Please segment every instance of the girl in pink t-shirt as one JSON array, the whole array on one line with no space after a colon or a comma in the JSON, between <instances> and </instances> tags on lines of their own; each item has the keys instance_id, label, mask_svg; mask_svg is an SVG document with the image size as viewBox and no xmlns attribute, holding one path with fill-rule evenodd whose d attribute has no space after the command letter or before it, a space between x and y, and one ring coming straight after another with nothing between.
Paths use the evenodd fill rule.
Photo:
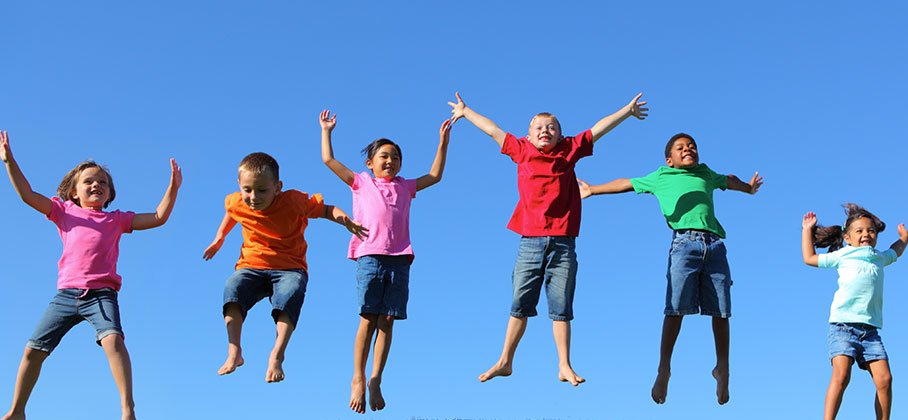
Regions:
<instances>
[{"instance_id":1,"label":"girl in pink t-shirt","mask_svg":"<svg viewBox=\"0 0 908 420\"><path fill-rule=\"evenodd\" d=\"M89 321L96 330L96 341L104 349L121 396L122 419L135 419L130 359L123 340L124 335L120 324L117 294L121 284L121 278L116 271L119 238L124 233L162 226L167 220L172 210L182 178L180 169L174 160L170 159L171 173L169 186L155 213L140 214L119 211L107 212L103 210L113 201L116 195L112 178L107 169L92 161L83 162L67 173L57 190L57 197L49 198L33 190L13 157L6 131L0 131L0 159L4 162L12 185L22 200L56 224L63 243L63 253L59 261L58 291L28 343L19 367L11 410L1 419L24 419L27 401L36 383L43 363L67 332L83 320Z\"/></svg>"},{"instance_id":2,"label":"girl in pink t-shirt","mask_svg":"<svg viewBox=\"0 0 908 420\"><path fill-rule=\"evenodd\" d=\"M409 270L413 255L409 234L409 217L410 203L418 191L433 185L442 179L451 127L456 119L445 120L439 131L440 139L435 159L429 173L416 179L405 179L398 176L401 166L402 154L399 146L390 140L382 138L371 143L362 151L366 156L366 167L372 171L372 177L366 172L356 174L334 157L331 142L331 133L336 125L336 115L332 116L329 110L324 110L320 115L323 162L352 190L354 219L368 229L369 235L366 239L351 238L348 257L357 261L357 286L361 317L354 345L354 374L351 387L350 409L363 414L366 407L365 398L367 386L369 391L369 408L374 411L386 407L380 388L383 371L390 348L394 319L405 319L408 296ZM376 330L371 378L366 382L365 369L369 353L369 344Z\"/></svg>"}]
</instances>

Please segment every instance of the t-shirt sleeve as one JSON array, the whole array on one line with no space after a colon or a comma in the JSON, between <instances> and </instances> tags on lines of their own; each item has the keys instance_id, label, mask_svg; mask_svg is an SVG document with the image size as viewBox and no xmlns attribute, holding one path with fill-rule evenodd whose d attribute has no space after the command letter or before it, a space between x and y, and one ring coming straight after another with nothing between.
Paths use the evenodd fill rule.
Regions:
<instances>
[{"instance_id":1,"label":"t-shirt sleeve","mask_svg":"<svg viewBox=\"0 0 908 420\"><path fill-rule=\"evenodd\" d=\"M236 193L234 193L226 196L224 200L224 206L226 214L230 215L231 218L236 219L234 216L235 207L239 200Z\"/></svg>"},{"instance_id":2,"label":"t-shirt sleeve","mask_svg":"<svg viewBox=\"0 0 908 420\"><path fill-rule=\"evenodd\" d=\"M885 251L879 254L880 260L881 265L886 266L893 263L898 259L898 255L895 250L890 248Z\"/></svg>"},{"instance_id":3,"label":"t-shirt sleeve","mask_svg":"<svg viewBox=\"0 0 908 420\"><path fill-rule=\"evenodd\" d=\"M135 212L129 211L124 212L119 210L115 212L120 226L123 233L132 233L133 230L132 225L135 216Z\"/></svg>"},{"instance_id":4,"label":"t-shirt sleeve","mask_svg":"<svg viewBox=\"0 0 908 420\"><path fill-rule=\"evenodd\" d=\"M305 211L303 211L307 218L316 218L320 217L324 214L325 208L322 194L318 193L308 196L308 197L305 201Z\"/></svg>"},{"instance_id":5,"label":"t-shirt sleeve","mask_svg":"<svg viewBox=\"0 0 908 420\"><path fill-rule=\"evenodd\" d=\"M660 170L657 170L643 177L631 178L630 181L634 189L637 194L646 193L653 193L655 190L659 176L660 176Z\"/></svg>"},{"instance_id":6,"label":"t-shirt sleeve","mask_svg":"<svg viewBox=\"0 0 908 420\"><path fill-rule=\"evenodd\" d=\"M51 200L52 206L50 212L46 216L47 219L59 225L65 212L65 205L63 201L58 197L52 197Z\"/></svg>"},{"instance_id":7,"label":"t-shirt sleeve","mask_svg":"<svg viewBox=\"0 0 908 420\"><path fill-rule=\"evenodd\" d=\"M707 171L709 184L713 188L718 188L724 191L727 189L728 181L727 175L717 173L710 168L706 167Z\"/></svg>"},{"instance_id":8,"label":"t-shirt sleeve","mask_svg":"<svg viewBox=\"0 0 908 420\"><path fill-rule=\"evenodd\" d=\"M830 253L822 254L818 254L818 268L833 268L837 267L841 259L841 255L844 248L835 251Z\"/></svg>"},{"instance_id":9,"label":"t-shirt sleeve","mask_svg":"<svg viewBox=\"0 0 908 420\"><path fill-rule=\"evenodd\" d=\"M354 178L352 183L350 186L351 191L354 191L359 189L364 181L367 181L363 178L368 176L365 172L355 173Z\"/></svg>"},{"instance_id":10,"label":"t-shirt sleeve","mask_svg":"<svg viewBox=\"0 0 908 420\"><path fill-rule=\"evenodd\" d=\"M592 132L588 129L574 137L573 140L575 144L576 150L576 159L578 160L584 157L591 156L593 152Z\"/></svg>"},{"instance_id":11,"label":"t-shirt sleeve","mask_svg":"<svg viewBox=\"0 0 908 420\"><path fill-rule=\"evenodd\" d=\"M501 153L509 156L514 162L519 164L524 160L525 150L520 139L517 139L512 133L506 133L506 137L502 143Z\"/></svg>"},{"instance_id":12,"label":"t-shirt sleeve","mask_svg":"<svg viewBox=\"0 0 908 420\"><path fill-rule=\"evenodd\" d=\"M406 189L409 193L411 199L416 197L417 189L417 183L416 179L404 179L403 184Z\"/></svg>"}]
</instances>

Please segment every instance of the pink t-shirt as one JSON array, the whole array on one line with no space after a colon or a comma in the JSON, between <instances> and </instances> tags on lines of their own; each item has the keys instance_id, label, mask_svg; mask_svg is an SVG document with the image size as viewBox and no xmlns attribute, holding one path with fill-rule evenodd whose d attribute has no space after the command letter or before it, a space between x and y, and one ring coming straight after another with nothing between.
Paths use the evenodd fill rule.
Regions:
<instances>
[{"instance_id":1,"label":"pink t-shirt","mask_svg":"<svg viewBox=\"0 0 908 420\"><path fill-rule=\"evenodd\" d=\"M83 208L71 201L62 202L58 197L53 197L51 211L47 216L57 227L63 243L63 252L58 264L58 289L76 288L81 289L97 289L109 287L119 291L121 284L121 276L116 273L119 240L122 234L132 232L132 223L135 213L118 211L108 212Z\"/></svg>"},{"instance_id":2,"label":"pink t-shirt","mask_svg":"<svg viewBox=\"0 0 908 420\"><path fill-rule=\"evenodd\" d=\"M502 144L501 153L508 155L517 164L519 200L507 228L523 236L566 236L575 237L579 235L581 216L581 199L574 169L576 164L582 158L593 154L592 134L589 129L573 137L564 137L550 152L542 152L524 137L519 139L508 132Z\"/></svg>"},{"instance_id":3,"label":"pink t-shirt","mask_svg":"<svg viewBox=\"0 0 908 420\"><path fill-rule=\"evenodd\" d=\"M409 232L409 217L411 200L416 197L416 180L408 180L398 176L390 180L372 177L366 171L355 175L351 188L353 196L353 213L354 219L368 229L368 236L363 242L354 235L351 239L347 258L355 259L365 255L413 255Z\"/></svg>"}]
</instances>

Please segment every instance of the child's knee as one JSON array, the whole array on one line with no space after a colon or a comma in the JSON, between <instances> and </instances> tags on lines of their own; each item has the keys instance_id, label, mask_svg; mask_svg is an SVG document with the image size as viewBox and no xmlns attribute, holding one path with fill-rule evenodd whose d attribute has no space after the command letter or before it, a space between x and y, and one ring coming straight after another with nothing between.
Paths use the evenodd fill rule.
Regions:
<instances>
[{"instance_id":1,"label":"child's knee","mask_svg":"<svg viewBox=\"0 0 908 420\"><path fill-rule=\"evenodd\" d=\"M394 322L395 318L393 315L381 314L377 316L377 323L379 328L386 328L392 326Z\"/></svg>"},{"instance_id":2,"label":"child's knee","mask_svg":"<svg viewBox=\"0 0 908 420\"><path fill-rule=\"evenodd\" d=\"M24 353L24 358L30 362L42 362L48 357L50 353L42 350L36 349L30 347L26 347Z\"/></svg>"},{"instance_id":3,"label":"child's knee","mask_svg":"<svg viewBox=\"0 0 908 420\"><path fill-rule=\"evenodd\" d=\"M106 350L111 350L120 351L125 349L125 343L123 339L123 336L117 333L111 333L101 338L100 343L102 347Z\"/></svg>"}]
</instances>

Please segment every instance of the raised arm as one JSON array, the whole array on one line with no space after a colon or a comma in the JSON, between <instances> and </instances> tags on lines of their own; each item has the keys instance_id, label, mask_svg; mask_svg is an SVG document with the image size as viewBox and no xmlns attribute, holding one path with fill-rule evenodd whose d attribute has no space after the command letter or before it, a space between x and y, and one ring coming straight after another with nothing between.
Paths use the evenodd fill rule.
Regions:
<instances>
[{"instance_id":1,"label":"raised arm","mask_svg":"<svg viewBox=\"0 0 908 420\"><path fill-rule=\"evenodd\" d=\"M756 194L763 183L763 179L756 171L754 175L748 183L745 183L736 176L731 174L727 174L727 188L733 190L744 192L750 194Z\"/></svg>"},{"instance_id":2,"label":"raised arm","mask_svg":"<svg viewBox=\"0 0 908 420\"><path fill-rule=\"evenodd\" d=\"M204 250L203 259L207 261L214 257L221 247L226 236L234 227L238 223L225 212L225 214L215 236L214 241Z\"/></svg>"},{"instance_id":3,"label":"raised arm","mask_svg":"<svg viewBox=\"0 0 908 420\"><path fill-rule=\"evenodd\" d=\"M182 179L181 169L177 164L174 159L170 159L171 172L170 181L167 189L162 199L154 213L148 213L136 214L131 225L133 230L142 230L154 228L163 225L168 219L172 211Z\"/></svg>"},{"instance_id":4,"label":"raised arm","mask_svg":"<svg viewBox=\"0 0 908 420\"><path fill-rule=\"evenodd\" d=\"M361 240L368 237L368 229L353 220L341 209L335 206L326 204L324 207L325 211L321 217L335 222L343 226Z\"/></svg>"},{"instance_id":5,"label":"raised arm","mask_svg":"<svg viewBox=\"0 0 908 420\"><path fill-rule=\"evenodd\" d=\"M10 147L8 134L5 130L0 132L0 158L4 163L11 182L15 190L22 200L31 207L45 215L49 214L52 208L52 203L50 199L43 195L32 190L30 185L14 158Z\"/></svg>"},{"instance_id":6,"label":"raised arm","mask_svg":"<svg viewBox=\"0 0 908 420\"><path fill-rule=\"evenodd\" d=\"M446 161L446 156L450 135L450 131L454 121L454 117L444 121L439 131L439 143L436 155L429 173L420 177L416 181L416 189L418 191L433 185L441 181Z\"/></svg>"},{"instance_id":7,"label":"raised arm","mask_svg":"<svg viewBox=\"0 0 908 420\"><path fill-rule=\"evenodd\" d=\"M581 198L586 198L592 195L621 193L633 191L633 187L629 178L621 178L602 184L592 186L582 180L578 180L578 184L580 189Z\"/></svg>"},{"instance_id":8,"label":"raised arm","mask_svg":"<svg viewBox=\"0 0 908 420\"><path fill-rule=\"evenodd\" d=\"M458 92L455 95L458 103L448 102L448 105L452 107L452 123L461 118L465 118L482 131L494 139L500 148L505 138L506 134L499 126L489 119L466 106Z\"/></svg>"},{"instance_id":9,"label":"raised arm","mask_svg":"<svg viewBox=\"0 0 908 420\"><path fill-rule=\"evenodd\" d=\"M815 267L818 267L818 256L815 249L814 238L814 231L816 227L817 221L815 213L809 212L803 216L802 225L802 250L803 260L805 264Z\"/></svg>"},{"instance_id":10,"label":"raised arm","mask_svg":"<svg viewBox=\"0 0 908 420\"><path fill-rule=\"evenodd\" d=\"M898 227L899 240L897 240L889 247L896 252L899 257L902 255L905 249L908 244L908 232L904 224L899 224Z\"/></svg>"},{"instance_id":11,"label":"raised arm","mask_svg":"<svg viewBox=\"0 0 908 420\"><path fill-rule=\"evenodd\" d=\"M648 115L648 110L645 106L648 102L638 100L642 97L642 93L639 93L626 105L614 113L601 119L591 127L592 139L594 143L605 134L613 129L630 116L633 116L641 120L645 119Z\"/></svg>"},{"instance_id":12,"label":"raised arm","mask_svg":"<svg viewBox=\"0 0 908 420\"><path fill-rule=\"evenodd\" d=\"M349 186L353 184L356 175L347 167L339 161L334 158L333 150L331 140L331 134L336 125L336 114L331 116L330 111L326 109L321 112L319 119L321 127L321 138L322 160L341 180Z\"/></svg>"}]
</instances>

